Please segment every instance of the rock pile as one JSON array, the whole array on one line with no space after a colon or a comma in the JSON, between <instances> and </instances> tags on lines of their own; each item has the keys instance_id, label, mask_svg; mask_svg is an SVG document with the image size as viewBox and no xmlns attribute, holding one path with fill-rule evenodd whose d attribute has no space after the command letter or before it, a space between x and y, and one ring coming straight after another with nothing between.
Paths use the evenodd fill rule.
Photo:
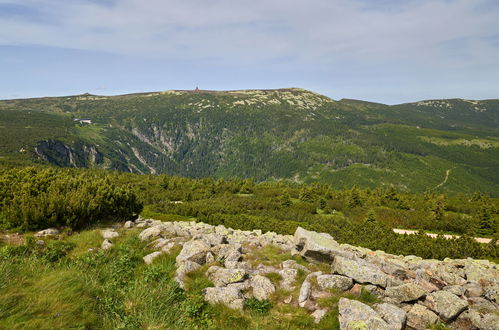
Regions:
<instances>
[{"instance_id":1,"label":"rock pile","mask_svg":"<svg viewBox=\"0 0 499 330\"><path fill-rule=\"evenodd\" d=\"M233 230L225 227L193 222L172 222L166 223L149 219L139 219L135 223L127 222L126 228L140 227L145 229L139 234L139 238L150 243L157 251L144 257L145 263L151 263L155 257L168 252L175 246L182 246L176 260L176 281L184 288L187 274L200 268L204 265L210 265L205 274L215 286L204 290L204 299L211 303L221 303L231 308L242 309L246 298L254 297L260 300L269 299L277 289L288 291L289 295L282 303L295 304L308 310L318 323L329 310L319 306L318 301L333 294L330 289L360 293L363 289L378 297L379 303L369 306L357 300L342 298L338 302L340 329L426 329L429 325L441 322L454 329L499 329L499 266L486 260L463 259L459 260L427 260L414 256L398 256L336 242L329 234L312 232L299 227L293 235L281 235L271 232ZM275 265L262 265L249 262L252 251L268 245L273 245L295 256L299 255L308 262L308 267L290 259ZM313 271L312 264L321 264L326 271ZM108 233L105 237L109 240L113 235Z\"/></svg>"}]
</instances>

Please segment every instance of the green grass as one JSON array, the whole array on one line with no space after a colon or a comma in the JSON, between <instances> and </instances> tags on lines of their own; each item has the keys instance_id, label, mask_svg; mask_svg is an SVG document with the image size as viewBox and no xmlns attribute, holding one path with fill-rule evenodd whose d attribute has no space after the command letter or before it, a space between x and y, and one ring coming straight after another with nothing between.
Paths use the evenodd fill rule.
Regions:
<instances>
[{"instance_id":1,"label":"green grass","mask_svg":"<svg viewBox=\"0 0 499 330\"><path fill-rule=\"evenodd\" d=\"M99 329L164 328L187 329L198 328L221 329L308 329L335 328L336 322L334 311L330 312L319 325L315 324L310 316L303 308L282 304L282 298L291 293L276 292L269 301L250 300L243 312L232 310L224 306L207 304L202 297L202 289L213 285L204 275L210 265L206 265L188 275L185 292L174 282L176 249L171 254L159 256L151 265L145 265L142 260L143 256L151 251L146 242L142 242L137 238L138 230L118 230L121 236L113 240L115 246L110 250L87 251L100 245L100 227L62 236L57 242L48 240L48 247L54 242L73 247L57 260L46 258L44 250L30 244L11 248L4 244L0 249L0 329ZM267 248L257 256L265 256L272 262L279 262L289 258L273 248ZM272 281L277 282L281 277L277 274L266 274ZM307 273L299 271L299 280L303 280ZM355 298L370 303L365 296ZM270 256L276 254L275 259Z\"/></svg>"}]
</instances>

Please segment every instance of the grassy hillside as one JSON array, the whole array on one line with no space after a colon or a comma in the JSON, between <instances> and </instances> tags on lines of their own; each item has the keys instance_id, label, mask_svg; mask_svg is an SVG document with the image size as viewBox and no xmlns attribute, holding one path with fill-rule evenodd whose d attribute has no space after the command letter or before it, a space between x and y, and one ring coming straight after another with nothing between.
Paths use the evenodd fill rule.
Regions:
<instances>
[{"instance_id":1,"label":"grassy hillside","mask_svg":"<svg viewBox=\"0 0 499 330\"><path fill-rule=\"evenodd\" d=\"M116 169L129 172L179 175L192 177L239 178L253 178L259 181L271 179L327 183L337 188L392 186L402 191L451 193L481 191L499 197L499 101L437 100L391 106L354 100L334 101L324 96L300 89L281 89L219 92L205 91L172 91L107 97L86 94L66 97L0 101L0 159L4 162L46 162L60 166ZM89 119L91 124L81 123L75 119Z\"/></svg>"}]
</instances>

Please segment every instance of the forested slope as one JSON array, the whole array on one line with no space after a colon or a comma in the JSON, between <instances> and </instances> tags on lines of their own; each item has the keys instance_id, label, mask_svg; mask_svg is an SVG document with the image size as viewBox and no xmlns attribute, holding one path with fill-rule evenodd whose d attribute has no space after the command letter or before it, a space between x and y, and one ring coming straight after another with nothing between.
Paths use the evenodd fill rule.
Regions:
<instances>
[{"instance_id":1,"label":"forested slope","mask_svg":"<svg viewBox=\"0 0 499 330\"><path fill-rule=\"evenodd\" d=\"M192 177L239 178L253 178L257 180L285 179L300 182L323 182L337 188L391 186L403 191L421 192L428 191L452 193L480 191L499 196L499 101L437 100L391 106L355 100L334 101L324 96L300 89L281 89L220 92L204 91L172 91L107 97L86 94L66 97L0 101L0 159L5 163L46 162L60 166L115 169L130 172L179 175Z\"/></svg>"}]
</instances>

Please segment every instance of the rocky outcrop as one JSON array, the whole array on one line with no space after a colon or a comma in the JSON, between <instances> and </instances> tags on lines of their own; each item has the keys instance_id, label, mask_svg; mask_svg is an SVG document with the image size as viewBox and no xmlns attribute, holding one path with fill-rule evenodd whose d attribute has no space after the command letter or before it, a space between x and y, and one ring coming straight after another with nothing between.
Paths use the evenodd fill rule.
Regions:
<instances>
[{"instance_id":1,"label":"rocky outcrop","mask_svg":"<svg viewBox=\"0 0 499 330\"><path fill-rule=\"evenodd\" d=\"M358 301L345 298L341 298L338 305L339 311L339 315L340 329L354 330L355 329L377 329L381 330L385 329L389 329L388 323L382 319L382 317L374 310L370 307Z\"/></svg>"},{"instance_id":2,"label":"rocky outcrop","mask_svg":"<svg viewBox=\"0 0 499 330\"><path fill-rule=\"evenodd\" d=\"M426 329L429 325L441 322L454 329L498 329L499 270L497 265L488 261L467 259L463 260L427 260L414 256L399 256L338 243L328 234L317 233L298 228L294 236L256 231L244 231L192 222L178 222L164 223L150 219L139 219L126 227L141 227L145 229L139 234L140 239L151 242L147 245L155 251L144 256L144 261L151 264L160 254L172 252L175 245L182 247L176 258L176 280L183 289L189 274L206 264L207 270L203 273L214 285L202 291L206 302L224 304L230 308L243 309L245 300L251 297L261 300L275 299L275 291L284 292L285 296L279 303L290 304L304 308L316 323L328 313L329 308L320 304L321 299L345 292L350 296L368 292L377 297L378 302L370 306L355 300L342 298L338 301L340 329ZM289 255L289 259L276 264L265 264L251 255L266 245L273 245L281 249L281 253Z\"/></svg>"}]
</instances>

